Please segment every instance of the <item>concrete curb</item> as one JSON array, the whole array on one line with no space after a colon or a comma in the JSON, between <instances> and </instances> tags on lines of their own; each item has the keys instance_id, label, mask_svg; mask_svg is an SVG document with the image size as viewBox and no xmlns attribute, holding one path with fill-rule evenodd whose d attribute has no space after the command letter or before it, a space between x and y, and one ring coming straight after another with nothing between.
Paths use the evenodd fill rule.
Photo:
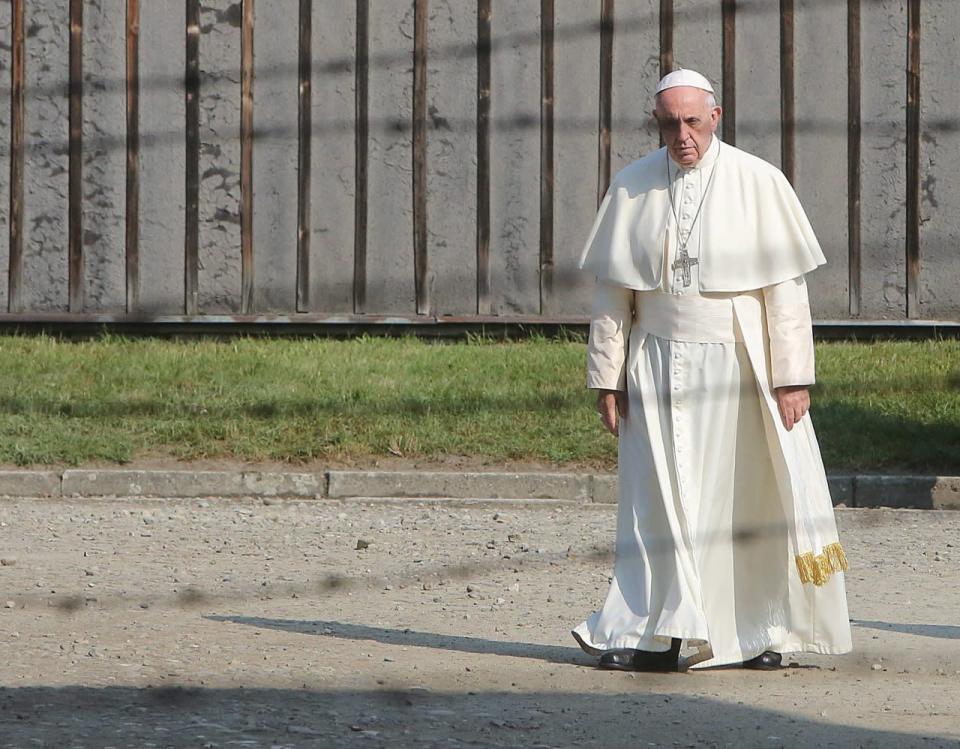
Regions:
<instances>
[{"instance_id":1,"label":"concrete curb","mask_svg":"<svg viewBox=\"0 0 960 749\"><path fill-rule=\"evenodd\" d=\"M434 500L438 498L492 501L562 502L580 504L615 504L617 500L617 475L580 473L361 471L335 470L311 473L289 472L98 469L71 469L60 472L19 470L0 471L0 496L16 497L87 498L109 497L150 498L250 497L353 500L357 499ZM960 476L855 475L837 474L828 478L833 503L838 506L960 510Z\"/></svg>"}]
</instances>

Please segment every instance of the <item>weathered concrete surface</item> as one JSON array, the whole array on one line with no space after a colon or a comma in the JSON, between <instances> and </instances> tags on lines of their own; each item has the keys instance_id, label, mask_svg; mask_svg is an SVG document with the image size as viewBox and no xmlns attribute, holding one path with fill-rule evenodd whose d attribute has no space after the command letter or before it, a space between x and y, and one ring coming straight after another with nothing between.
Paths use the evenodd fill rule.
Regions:
<instances>
[{"instance_id":1,"label":"weathered concrete surface","mask_svg":"<svg viewBox=\"0 0 960 749\"><path fill-rule=\"evenodd\" d=\"M242 4L233 0L212 0L201 5L200 22L200 124L198 267L198 308L201 313L229 313L239 311L242 285L241 268L240 205L240 75Z\"/></svg>"},{"instance_id":2,"label":"weathered concrete surface","mask_svg":"<svg viewBox=\"0 0 960 749\"><path fill-rule=\"evenodd\" d=\"M254 62L257 79L254 89L253 195L254 205L253 236L254 306L257 311L294 312L296 307L298 186L297 182L298 134L298 45L298 0L260 0L256 6L256 28L254 36Z\"/></svg>"},{"instance_id":3,"label":"weathered concrete surface","mask_svg":"<svg viewBox=\"0 0 960 749\"><path fill-rule=\"evenodd\" d=\"M940 477L860 476L855 479L855 505L859 507L880 507L934 509L960 509L960 477Z\"/></svg>"},{"instance_id":4,"label":"weathered concrete surface","mask_svg":"<svg viewBox=\"0 0 960 749\"><path fill-rule=\"evenodd\" d=\"M958 112L956 98L948 94L955 86L958 71L956 54L960 46L960 4L947 0L931 0L922 5L921 22L921 187L921 261L919 317L935 319L960 319L960 296L957 292L960 273L957 263L960 247L960 165L960 131L957 127Z\"/></svg>"},{"instance_id":5,"label":"weathered concrete surface","mask_svg":"<svg viewBox=\"0 0 960 749\"><path fill-rule=\"evenodd\" d=\"M674 0L674 67L692 68L702 73L711 81L719 101L723 101L722 60L722 4L713 0Z\"/></svg>"},{"instance_id":6,"label":"weathered concrete surface","mask_svg":"<svg viewBox=\"0 0 960 749\"><path fill-rule=\"evenodd\" d=\"M628 4L614 3L611 164L611 176L635 159L659 148L659 136L651 114L654 104L654 94L659 78L659 0L637 0Z\"/></svg>"},{"instance_id":7,"label":"weathered concrete surface","mask_svg":"<svg viewBox=\"0 0 960 749\"><path fill-rule=\"evenodd\" d=\"M7 301L9 265L9 213L10 143L9 139L11 103L10 88L10 69L12 61L12 20L11 5L3 2L0 6L0 131L3 135L0 145L0 208L0 256L0 311L7 311Z\"/></svg>"},{"instance_id":8,"label":"weathered concrete surface","mask_svg":"<svg viewBox=\"0 0 960 749\"><path fill-rule=\"evenodd\" d=\"M236 472L216 471L150 471L128 470L80 470L64 470L62 481L62 492L64 496L183 497L226 496L235 497L245 494L242 475Z\"/></svg>"},{"instance_id":9,"label":"weathered concrete surface","mask_svg":"<svg viewBox=\"0 0 960 749\"><path fill-rule=\"evenodd\" d=\"M905 45L907 31L906 4L898 0L878 0L862 6L862 66L864 73L862 91L863 144L862 153L862 316L869 319L902 318L906 316L905 203L906 190L904 112L906 97L904 70L906 56Z\"/></svg>"},{"instance_id":10,"label":"weathered concrete surface","mask_svg":"<svg viewBox=\"0 0 960 749\"><path fill-rule=\"evenodd\" d=\"M311 219L310 283L310 308L315 311L348 313L353 311L353 294L355 227L355 58L356 32L355 3L314 3L312 21L312 78Z\"/></svg>"},{"instance_id":11,"label":"weathered concrete surface","mask_svg":"<svg viewBox=\"0 0 960 749\"><path fill-rule=\"evenodd\" d=\"M794 667L773 674L727 670L674 675L603 672L572 641L568 630L601 604L608 585L615 518L608 508L483 509L420 504L406 506L139 500L135 502L8 501L0 504L5 564L0 567L0 637L5 658L0 685L1 747L199 746L236 744L293 747L636 746L712 746L955 747L960 736L957 611L960 516L954 513L844 510L837 514L851 568L847 580L855 652L843 656L787 655Z\"/></svg>"},{"instance_id":12,"label":"weathered concrete surface","mask_svg":"<svg viewBox=\"0 0 960 749\"><path fill-rule=\"evenodd\" d=\"M259 472L245 472L240 476L244 495L262 497L289 497L320 498L326 496L327 492L326 486L327 480L325 473Z\"/></svg>"},{"instance_id":13,"label":"weathered concrete surface","mask_svg":"<svg viewBox=\"0 0 960 749\"><path fill-rule=\"evenodd\" d=\"M67 3L30 3L25 5L25 46L24 205L23 285L21 297L25 311L65 311L68 306L68 206L68 72L69 16Z\"/></svg>"},{"instance_id":14,"label":"weathered concrete surface","mask_svg":"<svg viewBox=\"0 0 960 749\"><path fill-rule=\"evenodd\" d=\"M736 146L780 167L781 160L780 20L779 5L765 0L742 0L736 4ZM721 56L722 52L722 22L721 18Z\"/></svg>"},{"instance_id":15,"label":"weathered concrete surface","mask_svg":"<svg viewBox=\"0 0 960 749\"><path fill-rule=\"evenodd\" d=\"M828 264L807 277L812 313L817 319L844 319L849 315L848 290L847 129L847 95L845 83L848 68L847 55L846 6L841 3L824 3L819 0L799 0L795 5L796 178L795 187L823 249Z\"/></svg>"},{"instance_id":16,"label":"weathered concrete surface","mask_svg":"<svg viewBox=\"0 0 960 749\"><path fill-rule=\"evenodd\" d=\"M412 64L414 25L413 3L402 0L384 0L370 5L369 115L370 123L368 176L368 214L366 294L366 312L374 313L414 314L415 309L412 203L412 108L413 80Z\"/></svg>"},{"instance_id":17,"label":"weathered concrete surface","mask_svg":"<svg viewBox=\"0 0 960 749\"><path fill-rule=\"evenodd\" d=\"M454 0L429 3L428 35L427 92L428 121L427 148L428 287L434 311L438 314L476 314L477 173L476 108L476 44L477 18L475 5Z\"/></svg>"},{"instance_id":18,"label":"weathered concrete surface","mask_svg":"<svg viewBox=\"0 0 960 749\"><path fill-rule=\"evenodd\" d=\"M540 220L540 48L538 42L540 23L539 6L520 0L504 0L494 4L492 19L492 39L490 205L491 212L490 245L491 313L501 315L538 313L540 308L539 260Z\"/></svg>"},{"instance_id":19,"label":"weathered concrete surface","mask_svg":"<svg viewBox=\"0 0 960 749\"><path fill-rule=\"evenodd\" d=\"M554 160L555 165L553 246L554 262L552 290L544 299L544 314L554 316L589 314L593 289L592 278L578 270L577 264L597 209L598 138L597 133L599 97L599 61L595 34L589 32L599 21L599 4L586 4L577 0L562 0L556 4L554 104L555 111Z\"/></svg>"},{"instance_id":20,"label":"weathered concrete surface","mask_svg":"<svg viewBox=\"0 0 960 749\"><path fill-rule=\"evenodd\" d=\"M0 472L0 496L39 497L58 497L62 495L60 473L53 471L9 470Z\"/></svg>"},{"instance_id":21,"label":"weathered concrete surface","mask_svg":"<svg viewBox=\"0 0 960 749\"><path fill-rule=\"evenodd\" d=\"M522 474L486 473L379 472L334 470L329 472L328 496L332 498L355 497L402 497L509 498L545 498L590 501L590 477L584 474L536 473Z\"/></svg>"},{"instance_id":22,"label":"weathered concrete surface","mask_svg":"<svg viewBox=\"0 0 960 749\"><path fill-rule=\"evenodd\" d=\"M102 0L84 5L83 84L83 197L84 307L88 311L107 312L123 312L126 307L125 225L126 171L125 137L126 127L125 79L126 75L125 22L126 0Z\"/></svg>"},{"instance_id":23,"label":"weathered concrete surface","mask_svg":"<svg viewBox=\"0 0 960 749\"><path fill-rule=\"evenodd\" d=\"M183 82L185 53L185 4L148 3L140 4L141 22L140 47L140 139L139 295L141 311L150 314L182 314L184 310L184 269L185 152L183 134L185 111Z\"/></svg>"}]
</instances>

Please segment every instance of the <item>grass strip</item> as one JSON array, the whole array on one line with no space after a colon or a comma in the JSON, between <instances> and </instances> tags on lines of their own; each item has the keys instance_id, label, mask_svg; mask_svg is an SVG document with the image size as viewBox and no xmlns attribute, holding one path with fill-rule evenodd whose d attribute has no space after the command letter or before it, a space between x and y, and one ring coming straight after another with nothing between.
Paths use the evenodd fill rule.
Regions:
<instances>
[{"instance_id":1,"label":"grass strip","mask_svg":"<svg viewBox=\"0 0 960 749\"><path fill-rule=\"evenodd\" d=\"M476 339L451 344L408 338L194 341L106 338L74 343L49 337L1 337L0 342L0 462L22 466L100 462L126 463L148 454L187 460L210 458L297 463L326 459L363 461L393 454L419 459L470 456L496 461L537 461L568 467L611 469L616 461L616 441L600 432L591 394L584 389L584 343L538 339L505 343ZM818 376L813 413L824 458L829 470L960 473L960 341L824 343L818 345Z\"/></svg>"}]
</instances>

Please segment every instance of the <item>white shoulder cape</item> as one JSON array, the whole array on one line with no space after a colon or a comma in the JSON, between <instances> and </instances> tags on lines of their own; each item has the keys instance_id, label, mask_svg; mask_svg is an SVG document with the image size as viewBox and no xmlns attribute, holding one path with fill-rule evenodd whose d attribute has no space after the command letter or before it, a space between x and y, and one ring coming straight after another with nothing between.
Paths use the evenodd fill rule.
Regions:
<instances>
[{"instance_id":1,"label":"white shoulder cape","mask_svg":"<svg viewBox=\"0 0 960 749\"><path fill-rule=\"evenodd\" d=\"M698 221L702 222L699 274L700 291L735 292L757 289L801 276L826 262L819 243L792 187L778 168L730 145L719 143L716 170ZM638 290L651 290L660 286L671 204L668 190L667 151L662 148L626 166L614 178L601 205L580 260L580 268L594 273L599 280Z\"/></svg>"}]
</instances>

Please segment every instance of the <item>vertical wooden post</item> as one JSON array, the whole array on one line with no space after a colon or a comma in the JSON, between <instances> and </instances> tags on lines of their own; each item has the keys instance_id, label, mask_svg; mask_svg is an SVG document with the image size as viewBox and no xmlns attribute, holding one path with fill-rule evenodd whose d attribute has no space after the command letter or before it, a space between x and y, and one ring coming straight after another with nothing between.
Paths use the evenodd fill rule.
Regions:
<instances>
[{"instance_id":1,"label":"vertical wooden post","mask_svg":"<svg viewBox=\"0 0 960 749\"><path fill-rule=\"evenodd\" d=\"M483 315L491 312L490 297L490 105L491 83L491 21L492 17L491 0L478 0L477 23L477 251L477 313Z\"/></svg>"},{"instance_id":2,"label":"vertical wooden post","mask_svg":"<svg viewBox=\"0 0 960 749\"><path fill-rule=\"evenodd\" d=\"M539 266L540 294L540 313L545 310L553 291L554 250L554 104L555 38L555 9L554 0L541 0L541 72L540 133L540 222L539 242L540 260Z\"/></svg>"},{"instance_id":3,"label":"vertical wooden post","mask_svg":"<svg viewBox=\"0 0 960 749\"><path fill-rule=\"evenodd\" d=\"M660 78L673 71L674 61L674 0L660 0Z\"/></svg>"},{"instance_id":4,"label":"vertical wooden post","mask_svg":"<svg viewBox=\"0 0 960 749\"><path fill-rule=\"evenodd\" d=\"M126 200L125 225L126 312L130 315L139 308L139 35L140 29L139 0L127 0L126 33L126 177L125 196Z\"/></svg>"},{"instance_id":5,"label":"vertical wooden post","mask_svg":"<svg viewBox=\"0 0 960 749\"><path fill-rule=\"evenodd\" d=\"M11 148L9 208L10 214L9 234L10 238L8 288L8 311L14 313L22 312L21 292L23 271L24 221L24 103L25 57L24 0L13 0L12 7L13 19L11 81Z\"/></svg>"},{"instance_id":6,"label":"vertical wooden post","mask_svg":"<svg viewBox=\"0 0 960 749\"><path fill-rule=\"evenodd\" d=\"M736 145L736 0L722 0L722 22L723 30L722 39L723 135L723 141L731 145Z\"/></svg>"},{"instance_id":7,"label":"vertical wooden post","mask_svg":"<svg viewBox=\"0 0 960 749\"><path fill-rule=\"evenodd\" d=\"M861 0L848 0L847 34L848 38L848 293L850 317L858 317L861 313L861 192L862 188L861 171L862 122L861 107Z\"/></svg>"},{"instance_id":8,"label":"vertical wooden post","mask_svg":"<svg viewBox=\"0 0 960 749\"><path fill-rule=\"evenodd\" d=\"M83 158L82 141L83 119L83 0L70 0L69 7L70 26L69 45L69 133L68 156L69 165L68 186L68 270L69 310L73 313L82 312L84 300L83 228L83 184L82 180Z\"/></svg>"},{"instance_id":9,"label":"vertical wooden post","mask_svg":"<svg viewBox=\"0 0 960 749\"><path fill-rule=\"evenodd\" d=\"M185 56L185 171L184 274L184 312L188 315L198 314L199 222L199 86L199 51L200 37L199 14L199 0L186 0L185 16L186 24Z\"/></svg>"},{"instance_id":10,"label":"vertical wooden post","mask_svg":"<svg viewBox=\"0 0 960 749\"><path fill-rule=\"evenodd\" d=\"M241 312L246 315L251 312L253 305L254 278L253 273L253 215L254 203L252 187L253 154L254 90L254 21L255 15L254 0L242 0L241 41L241 108L240 141L241 158L240 201L241 236Z\"/></svg>"},{"instance_id":11,"label":"vertical wooden post","mask_svg":"<svg viewBox=\"0 0 960 749\"><path fill-rule=\"evenodd\" d=\"M310 290L311 177L312 122L312 90L311 86L312 60L311 50L312 40L312 0L299 0L299 39L298 62L299 86L298 111L298 208L296 306L297 312L307 312L310 308L309 294Z\"/></svg>"},{"instance_id":12,"label":"vertical wooden post","mask_svg":"<svg viewBox=\"0 0 960 749\"><path fill-rule=\"evenodd\" d=\"M414 266L414 281L417 315L425 315L431 312L427 236L427 34L428 0L414 0L414 56L412 170L413 178L412 191Z\"/></svg>"},{"instance_id":13,"label":"vertical wooden post","mask_svg":"<svg viewBox=\"0 0 960 749\"><path fill-rule=\"evenodd\" d=\"M601 0L599 89L599 145L597 200L598 207L609 186L611 178L612 112L614 21L614 0Z\"/></svg>"},{"instance_id":14,"label":"vertical wooden post","mask_svg":"<svg viewBox=\"0 0 960 749\"><path fill-rule=\"evenodd\" d=\"M356 13L357 34L356 51L356 99L355 182L356 186L355 219L354 274L353 287L354 312L361 315L366 310L366 273L368 198L369 109L369 0L357 0Z\"/></svg>"},{"instance_id":15,"label":"vertical wooden post","mask_svg":"<svg viewBox=\"0 0 960 749\"><path fill-rule=\"evenodd\" d=\"M920 230L920 86L921 0L908 0L907 79L906 148L906 265L907 287L907 318L920 317L920 304L919 283L921 263Z\"/></svg>"},{"instance_id":16,"label":"vertical wooden post","mask_svg":"<svg viewBox=\"0 0 960 749\"><path fill-rule=\"evenodd\" d=\"M788 180L793 184L795 177L795 64L794 41L794 0L780 0L781 14L780 38L781 46L781 168Z\"/></svg>"}]
</instances>

